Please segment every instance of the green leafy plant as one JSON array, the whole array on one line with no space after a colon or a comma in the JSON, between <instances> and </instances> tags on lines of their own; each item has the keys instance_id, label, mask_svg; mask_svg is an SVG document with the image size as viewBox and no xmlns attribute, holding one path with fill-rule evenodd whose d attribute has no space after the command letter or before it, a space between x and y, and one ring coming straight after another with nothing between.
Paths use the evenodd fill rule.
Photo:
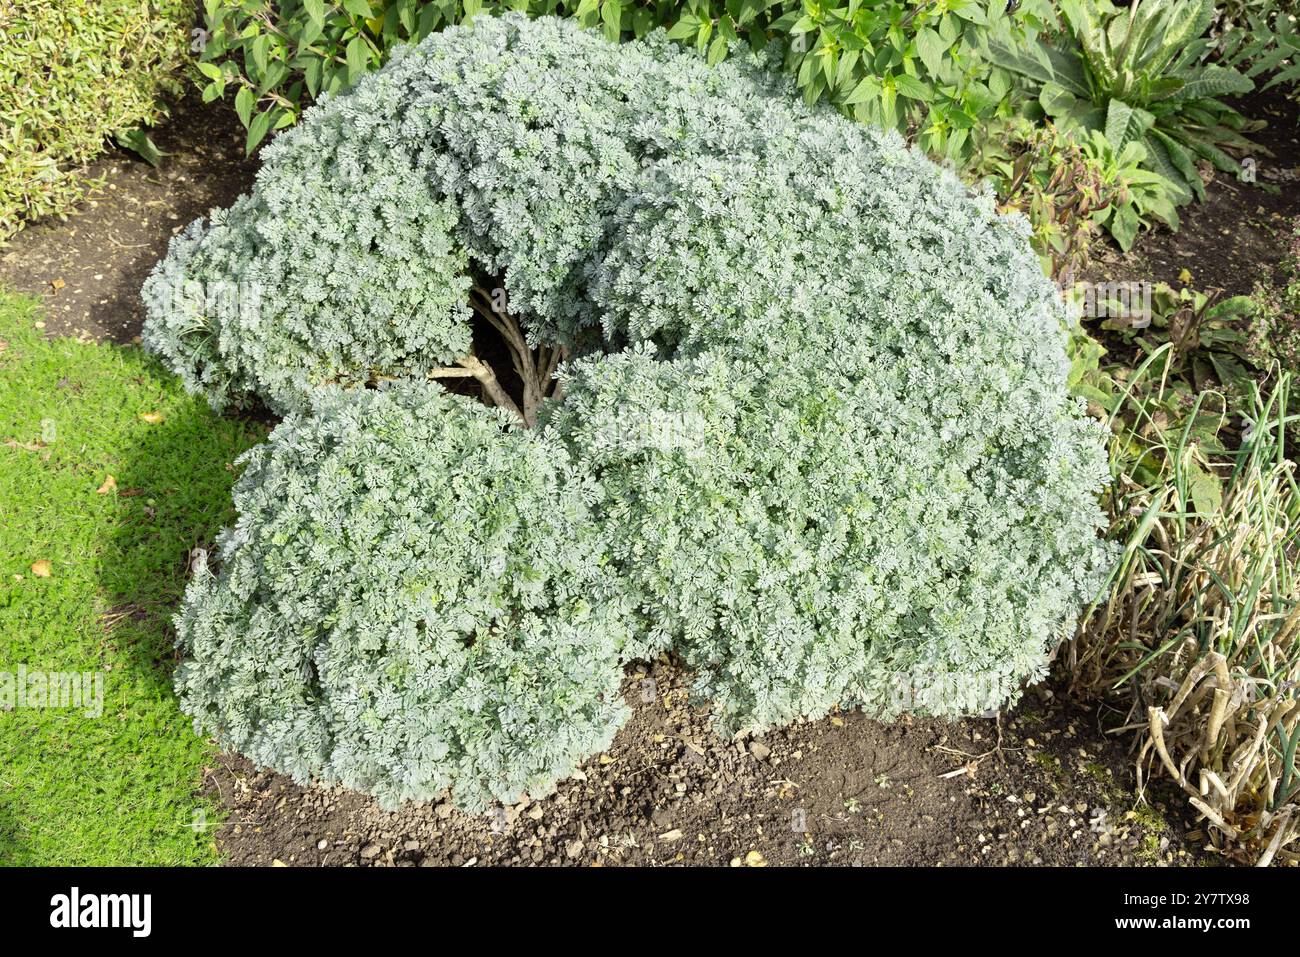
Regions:
<instances>
[{"instance_id":1,"label":"green leafy plant","mask_svg":"<svg viewBox=\"0 0 1300 957\"><path fill-rule=\"evenodd\" d=\"M1047 274L1067 286L1088 267L1093 240L1105 228L1125 251L1131 248L1138 229L1157 221L1176 229L1179 218L1169 198L1169 185L1160 175L1141 167L1142 146L1133 142L1117 153L1102 134L1094 132L1081 141L1051 123L1037 124L1022 118L1008 122L1003 131L989 136L971 167L974 178L990 178L1003 210L1020 210L1031 222L1033 242Z\"/></svg>"},{"instance_id":2,"label":"green leafy plant","mask_svg":"<svg viewBox=\"0 0 1300 957\"><path fill-rule=\"evenodd\" d=\"M205 103L232 93L234 107L247 131L246 150L251 153L269 133L297 122L303 108L322 94L336 93L355 83L362 75L386 62L392 48L407 41L417 41L433 30L461 18L462 5L404 0L400 2L357 0L335 3L318 0L289 0L274 4L266 0L204 0L204 29L206 37L197 67L205 82L202 94Z\"/></svg>"},{"instance_id":3,"label":"green leafy plant","mask_svg":"<svg viewBox=\"0 0 1300 957\"><path fill-rule=\"evenodd\" d=\"M0 129L0 244L26 221L66 212L92 184L77 170L102 152L110 138L155 162L158 152L141 127L157 120L166 111L159 97L179 89L180 67L188 53L187 29L192 20L192 6L184 0L69 0L55 4L40 0L8 0L0 10Z\"/></svg>"},{"instance_id":4,"label":"green leafy plant","mask_svg":"<svg viewBox=\"0 0 1300 957\"><path fill-rule=\"evenodd\" d=\"M973 0L926 0L918 5L895 0L849 0L842 4L803 0L391 0L289 0L272 4L269 0L205 1L205 26L210 36L199 63L207 101L233 93L235 107L247 129L250 152L271 132L296 122L303 108L322 93L337 92L384 63L397 45L420 40L432 32L484 13L519 11L534 15L568 15L612 40L643 37L658 27L716 64L740 46L768 53L794 76L808 102L827 100L854 117L913 133L929 153L960 159L968 155L980 129L991 117L1009 114L1010 75L982 56L983 41L992 34L1018 40L1036 34L1051 17L1047 0L1027 0L1008 15L1004 4Z\"/></svg>"},{"instance_id":5,"label":"green leafy plant","mask_svg":"<svg viewBox=\"0 0 1300 957\"><path fill-rule=\"evenodd\" d=\"M1131 366L1124 361L1105 361L1110 352L1081 325L1076 327L1070 343L1072 391L1087 400L1092 414L1108 422L1111 437L1108 451L1112 476L1144 486L1158 484L1170 476L1173 463L1164 444L1150 441L1150 437L1172 431L1184 433L1201 454L1222 454L1225 450L1222 434L1230 416L1225 395L1217 391L1196 392L1185 378L1172 369L1173 347L1165 341L1148 354L1140 354ZM1197 460L1197 496L1204 498L1220 495L1217 479L1208 471L1203 458Z\"/></svg>"},{"instance_id":6,"label":"green leafy plant","mask_svg":"<svg viewBox=\"0 0 1300 957\"><path fill-rule=\"evenodd\" d=\"M1258 364L1251 346L1251 334L1243 321L1255 308L1254 300L1247 296L1220 297L1218 291L1204 292L1185 287L1176 289L1165 283L1156 283L1143 293L1149 302L1137 313L1127 304L1113 299L1093 303L1100 315L1100 327L1115 334L1120 340L1139 350L1142 356L1148 356L1167 345L1169 349L1164 368L1165 374L1185 381L1194 393L1217 387L1232 399L1244 401L1253 390L1254 376L1250 367Z\"/></svg>"},{"instance_id":7,"label":"green leafy plant","mask_svg":"<svg viewBox=\"0 0 1300 957\"><path fill-rule=\"evenodd\" d=\"M658 34L616 46L569 19L510 15L438 31L311 113L270 145L253 194L183 233L147 284L145 342L218 406L259 397L288 413L267 446L251 454L235 498L240 517L189 592L176 623L186 662L177 682L186 708L225 743L297 777L340 780L394 802L450 789L468 807L545 790L606 741L624 715L615 691L625 662L676 650L724 731L758 730L857 704L875 716L965 714L1003 705L1041 674L1110 561L1094 496L1106 473L1099 431L1067 391L1065 307L1030 251L1024 219L1004 215L891 131L876 130L794 96L792 81L737 56L713 65ZM228 308L201 293L236 283L267 284L250 309ZM529 382L555 387L529 411Z\"/></svg>"},{"instance_id":8,"label":"green leafy plant","mask_svg":"<svg viewBox=\"0 0 1300 957\"><path fill-rule=\"evenodd\" d=\"M1261 381L1267 381L1275 370L1275 356L1259 347L1259 334L1253 323L1259 305L1255 298L1243 296L1221 297L1216 289L1205 292L1185 287L1122 281L1113 283L1079 283L1067 292L1067 299L1082 317L1071 335L1072 389L1089 401L1093 414L1107 419L1122 438L1111 438L1111 471L1148 486L1166 479L1173 462L1162 455L1163 445L1146 441L1147 433L1179 431L1200 450L1216 457L1226 454L1224 436L1248 427ZM1220 495L1219 481L1202 469L1196 487L1201 495ZM1096 339L1082 323L1095 324Z\"/></svg>"},{"instance_id":9,"label":"green leafy plant","mask_svg":"<svg viewBox=\"0 0 1300 957\"><path fill-rule=\"evenodd\" d=\"M1178 195L1175 185L1160 173L1144 167L1146 148L1141 142L1130 140L1118 149L1102 131L1090 130L1082 145L1083 152L1095 164L1103 181L1114 186L1113 199L1094 213L1094 219L1107 229L1124 252L1132 247L1139 229L1159 222L1174 230L1178 228L1179 220L1172 197Z\"/></svg>"},{"instance_id":10,"label":"green leafy plant","mask_svg":"<svg viewBox=\"0 0 1300 957\"><path fill-rule=\"evenodd\" d=\"M1092 244L1099 231L1099 213L1105 214L1120 199L1119 185L1106 177L1105 172L1077 142L1052 124L1038 125L1022 118L1009 121L1002 132L988 138L973 165L973 177L990 180L1002 211L1017 211L1025 215L1032 227L1031 241L1042 262L1045 273L1067 283L1084 272L1090 260Z\"/></svg>"},{"instance_id":11,"label":"green leafy plant","mask_svg":"<svg viewBox=\"0 0 1300 957\"><path fill-rule=\"evenodd\" d=\"M1229 421L1240 422L1249 415L1258 380L1266 377L1271 363L1262 361L1253 346L1248 318L1255 304L1246 296L1220 298L1216 291L1203 292L1184 287L1177 289L1159 282L1078 283L1066 296L1111 347L1108 351L1080 322L1070 342L1074 365L1071 380L1076 393L1087 399L1096 415L1110 419L1113 432L1120 422L1122 439L1112 438L1110 453L1112 470L1146 486L1163 480L1172 463L1161 455L1162 445L1136 440L1150 431L1183 430L1198 449L1219 455L1225 451L1221 435ZM1197 488L1201 495L1217 494L1217 482L1205 471ZM1120 358L1102 361L1112 351Z\"/></svg>"},{"instance_id":12,"label":"green leafy plant","mask_svg":"<svg viewBox=\"0 0 1300 957\"><path fill-rule=\"evenodd\" d=\"M1238 25L1245 23L1251 16L1270 16L1276 12L1295 13L1295 0L1221 0L1216 6L1216 32L1222 34Z\"/></svg>"},{"instance_id":13,"label":"green leafy plant","mask_svg":"<svg viewBox=\"0 0 1300 957\"><path fill-rule=\"evenodd\" d=\"M810 103L825 97L859 120L915 133L917 141L928 153L960 160L970 153L981 127L996 116L1009 116L1011 77L981 53L991 36L1012 44L1034 36L1050 19L1050 5L1033 1L1022 4L983 3L976 0L937 0L915 4L897 0L835 4L805 0L801 9L790 11L773 23L774 32L789 31L793 40L785 42L785 65L797 76L799 87Z\"/></svg>"},{"instance_id":14,"label":"green leafy plant","mask_svg":"<svg viewBox=\"0 0 1300 957\"><path fill-rule=\"evenodd\" d=\"M1300 82L1300 33L1294 12L1280 8L1273 0L1268 0L1256 9L1244 11L1219 39L1220 54L1226 64L1238 69L1250 78L1268 77L1261 89L1265 90L1282 85L1293 87Z\"/></svg>"},{"instance_id":15,"label":"green leafy plant","mask_svg":"<svg viewBox=\"0 0 1300 957\"><path fill-rule=\"evenodd\" d=\"M1214 15L1213 0L1135 0L1129 8L1118 8L1103 0L1061 0L1062 32L1053 42L1043 41L1022 50L995 38L989 44L994 61L1016 72L1036 97L1043 112L1065 128L1101 132L1118 155L1131 143L1140 143L1143 150L1142 165L1175 186L1169 199L1176 205L1204 196L1204 181L1195 164L1203 160L1224 171L1236 172L1239 165L1227 151L1260 149L1242 134L1258 126L1218 99L1227 94L1250 92L1253 82L1230 67L1206 61L1215 44L1205 33Z\"/></svg>"}]
</instances>

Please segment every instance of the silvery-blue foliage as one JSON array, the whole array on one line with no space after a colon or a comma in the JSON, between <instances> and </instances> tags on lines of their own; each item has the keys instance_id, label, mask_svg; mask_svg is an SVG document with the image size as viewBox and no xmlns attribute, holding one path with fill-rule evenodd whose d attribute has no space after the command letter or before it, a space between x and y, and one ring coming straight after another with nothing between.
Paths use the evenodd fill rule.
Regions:
<instances>
[{"instance_id":1,"label":"silvery-blue foliage","mask_svg":"<svg viewBox=\"0 0 1300 957\"><path fill-rule=\"evenodd\" d=\"M434 35L355 89L320 106L272 147L254 194L182 235L147 285L147 342L218 404L255 394L292 413L250 461L236 497L241 519L223 538L221 573L196 579L180 617L182 699L201 725L263 764L403 800L448 786L468 806L545 787L605 743L622 714L616 693L620 662L674 648L688 661L724 729L761 729L856 704L875 716L968 714L1004 705L1041 674L1108 562L1095 495L1107 473L1099 428L1068 395L1063 308L1028 247L1024 220L1003 217L896 137L802 105L778 79L739 57L713 70L662 38L615 47L565 21L508 17ZM534 342L567 344L580 356L562 369L566 394L528 431L422 380L381 392L338 387L425 374L469 351L465 292L470 271L503 276L511 309ZM250 278L267 284L261 308L238 321L175 305L169 289Z\"/></svg>"},{"instance_id":2,"label":"silvery-blue foliage","mask_svg":"<svg viewBox=\"0 0 1300 957\"><path fill-rule=\"evenodd\" d=\"M342 97L326 98L265 150L254 193L178 235L144 287L146 342L219 407L257 394L279 411L306 408L311 390L323 383L359 384L381 376L421 375L468 352L471 326L464 300L468 259L483 273L503 276L510 306L532 340L578 343L582 329L600 321L583 294L583 276L607 229L610 211L666 157L753 150L768 131L806 112L778 78L737 56L713 70L658 35L649 42L615 46L563 19L506 17L432 35L415 50L398 51L389 65Z\"/></svg>"},{"instance_id":3,"label":"silvery-blue foliage","mask_svg":"<svg viewBox=\"0 0 1300 957\"><path fill-rule=\"evenodd\" d=\"M201 569L189 587L177 627L185 659L176 678L183 705L203 727L249 758L306 780L314 776L375 794L388 803L431 797L448 786L462 807L545 792L589 755L607 746L626 711L618 692L628 616L624 587L609 565L592 506L599 496L594 478L577 471L562 446L536 435L506 433L499 413L433 386L410 382L383 391L321 392L312 414L293 413L243 459L245 471L233 494L240 519L219 540L220 576Z\"/></svg>"},{"instance_id":4,"label":"silvery-blue foliage","mask_svg":"<svg viewBox=\"0 0 1300 957\"><path fill-rule=\"evenodd\" d=\"M254 193L184 229L144 285L145 343L177 369L190 389L206 394L216 407L257 394L279 411L305 407L310 391L326 383L361 384L378 375L421 375L466 353L470 339L465 252L453 236L457 207L436 193L423 168L395 141L387 86L382 82L361 85L349 98L352 110L316 110L311 121L268 148Z\"/></svg>"},{"instance_id":5,"label":"silvery-blue foliage","mask_svg":"<svg viewBox=\"0 0 1300 957\"><path fill-rule=\"evenodd\" d=\"M972 713L1003 705L1025 679L1042 676L1049 642L1061 638L1097 584L1109 551L1097 539L1096 491L1107 475L1099 429L1067 395L1063 307L1027 254L1023 221L997 217L988 198L972 200L954 175L941 174L897 139L825 116L775 132L757 155L672 162L616 212L609 251L594 268L590 296L603 312L607 335L643 344L640 350L582 360L569 372L568 396L546 421L602 481L613 552L650 617L657 643L680 648L725 726L763 728L850 702L879 715Z\"/></svg>"},{"instance_id":6,"label":"silvery-blue foliage","mask_svg":"<svg viewBox=\"0 0 1300 957\"><path fill-rule=\"evenodd\" d=\"M886 719L902 712L954 716L1002 706L1026 679L1042 677L1049 643L1064 636L1104 559L1090 503L1103 469L1092 427L1059 405L1053 423L1001 414L998 408L974 409L968 421L935 420L924 398L935 384L902 356L873 356L868 344L840 339L837 353L800 350L778 364L715 348L685 359L661 360L643 349L576 363L568 395L542 428L561 434L606 493L600 511L612 553L638 606L649 610L642 648L676 647L697 672L697 685L726 729L762 729L852 703ZM980 432L979 421L999 423L997 432Z\"/></svg>"}]
</instances>

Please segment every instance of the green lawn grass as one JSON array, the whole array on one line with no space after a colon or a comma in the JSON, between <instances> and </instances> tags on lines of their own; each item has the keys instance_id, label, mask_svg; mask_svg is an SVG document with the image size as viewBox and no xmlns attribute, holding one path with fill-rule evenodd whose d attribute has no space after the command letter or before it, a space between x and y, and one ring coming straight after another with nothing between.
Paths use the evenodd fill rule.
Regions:
<instances>
[{"instance_id":1,"label":"green lawn grass","mask_svg":"<svg viewBox=\"0 0 1300 957\"><path fill-rule=\"evenodd\" d=\"M12 677L8 703L0 683L0 864L57 865L210 863L216 859L212 838L217 809L195 793L212 752L178 708L171 682L175 661L170 619L184 587L189 550L210 544L220 526L231 521L232 460L266 433L258 423L216 416L138 348L45 339L37 328L40 304L0 291L0 681L19 672L36 673L72 672L102 674L103 714L94 716L94 707L36 707L19 696Z\"/></svg>"}]
</instances>

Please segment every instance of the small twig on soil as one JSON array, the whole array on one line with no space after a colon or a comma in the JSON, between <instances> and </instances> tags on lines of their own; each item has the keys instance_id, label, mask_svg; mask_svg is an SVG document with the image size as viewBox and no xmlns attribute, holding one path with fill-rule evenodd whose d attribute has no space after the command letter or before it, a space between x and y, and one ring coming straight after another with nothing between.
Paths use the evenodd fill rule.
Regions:
<instances>
[{"instance_id":1,"label":"small twig on soil","mask_svg":"<svg viewBox=\"0 0 1300 957\"><path fill-rule=\"evenodd\" d=\"M107 237L112 243L120 248L127 249L139 249L146 248L150 245L146 243L136 244L128 244L120 242L111 236Z\"/></svg>"},{"instance_id":2,"label":"small twig on soil","mask_svg":"<svg viewBox=\"0 0 1300 957\"><path fill-rule=\"evenodd\" d=\"M972 776L984 760L991 756L996 756L1000 764L1005 762L1004 751L1018 751L1023 749L1017 748L1004 748L1003 741L1003 732L1001 722L1001 713L996 714L996 728L997 736L995 746L986 751L977 755L941 745L934 746L933 750L968 759L962 766L939 775L940 779L949 779L963 775Z\"/></svg>"}]
</instances>

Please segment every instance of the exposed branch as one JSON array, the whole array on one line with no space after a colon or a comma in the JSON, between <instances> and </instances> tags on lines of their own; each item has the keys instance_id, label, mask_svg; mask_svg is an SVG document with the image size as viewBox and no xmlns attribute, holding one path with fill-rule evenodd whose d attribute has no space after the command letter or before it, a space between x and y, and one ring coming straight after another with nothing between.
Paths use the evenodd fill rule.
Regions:
<instances>
[{"instance_id":1,"label":"exposed branch","mask_svg":"<svg viewBox=\"0 0 1300 957\"><path fill-rule=\"evenodd\" d=\"M497 379L497 375L486 362L475 355L468 355L456 361L460 368L436 369L428 374L430 378L455 378L472 375L484 389L484 395L491 404L515 414L523 424L532 429L533 424L529 421Z\"/></svg>"},{"instance_id":2,"label":"exposed branch","mask_svg":"<svg viewBox=\"0 0 1300 957\"><path fill-rule=\"evenodd\" d=\"M554 373L560 361L568 357L568 350L561 346L542 346L535 350L530 347L519 323L506 310L495 307L491 294L480 285L474 284L469 297L469 304L474 311L500 333L510 353L512 365L523 386L521 418L529 428L535 425L537 410L550 392L558 398L563 393L559 383L554 383Z\"/></svg>"}]
</instances>

